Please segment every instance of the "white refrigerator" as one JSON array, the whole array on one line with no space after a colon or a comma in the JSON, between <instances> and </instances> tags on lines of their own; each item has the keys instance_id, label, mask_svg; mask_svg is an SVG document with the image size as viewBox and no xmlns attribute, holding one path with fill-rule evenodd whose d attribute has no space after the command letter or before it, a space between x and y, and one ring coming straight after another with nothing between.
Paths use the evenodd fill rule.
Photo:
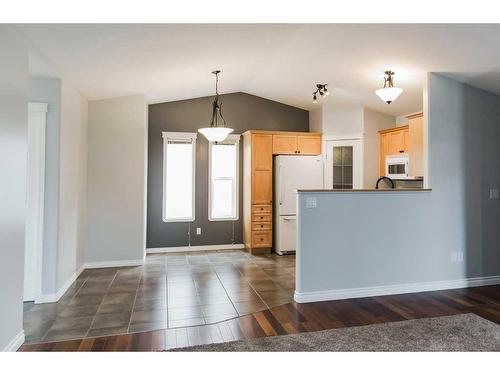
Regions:
<instances>
[{"instance_id":1,"label":"white refrigerator","mask_svg":"<svg viewBox=\"0 0 500 375\"><path fill-rule=\"evenodd\" d=\"M274 244L274 251L280 255L296 251L296 189L321 189L324 187L323 182L323 160L321 156L291 156L282 155L275 158L274 166L275 170L274 193L275 193L274 226L275 239Z\"/></svg>"}]
</instances>

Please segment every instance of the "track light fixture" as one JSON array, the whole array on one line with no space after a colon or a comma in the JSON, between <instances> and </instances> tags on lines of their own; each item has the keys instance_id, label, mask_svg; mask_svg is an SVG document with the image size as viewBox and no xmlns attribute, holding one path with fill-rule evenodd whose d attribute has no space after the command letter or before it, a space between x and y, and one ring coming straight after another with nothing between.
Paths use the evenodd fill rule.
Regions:
<instances>
[{"instance_id":1,"label":"track light fixture","mask_svg":"<svg viewBox=\"0 0 500 375\"><path fill-rule=\"evenodd\" d=\"M327 90L327 85L329 84L316 84L316 89L313 93L313 103L317 103L318 94L321 96L327 96L331 93Z\"/></svg>"}]
</instances>

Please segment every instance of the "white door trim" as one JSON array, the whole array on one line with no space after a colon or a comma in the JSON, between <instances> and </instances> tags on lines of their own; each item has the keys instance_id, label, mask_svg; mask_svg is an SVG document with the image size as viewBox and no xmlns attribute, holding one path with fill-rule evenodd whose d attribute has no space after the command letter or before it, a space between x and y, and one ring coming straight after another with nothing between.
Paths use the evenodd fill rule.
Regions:
<instances>
[{"instance_id":1,"label":"white door trim","mask_svg":"<svg viewBox=\"0 0 500 375\"><path fill-rule=\"evenodd\" d=\"M361 189L363 185L363 144L361 135L357 135L359 138L345 138L348 136L342 136L336 137L330 136L323 142L324 158L324 185L325 189L332 189L333 177L331 171L333 155L333 146L353 146L353 189Z\"/></svg>"},{"instance_id":2,"label":"white door trim","mask_svg":"<svg viewBox=\"0 0 500 375\"><path fill-rule=\"evenodd\" d=\"M34 168L35 172L31 177L28 173L27 184L27 215L30 215L30 210L32 216L27 218L27 224L30 223L26 230L25 253L25 270L24 293L24 300L36 300L38 296L42 294L42 269L43 247L44 215L45 160L45 151L46 115L48 108L48 103L29 103L28 108L28 156L28 168L31 168L30 161L35 162ZM30 250L28 246L34 246Z\"/></svg>"}]
</instances>

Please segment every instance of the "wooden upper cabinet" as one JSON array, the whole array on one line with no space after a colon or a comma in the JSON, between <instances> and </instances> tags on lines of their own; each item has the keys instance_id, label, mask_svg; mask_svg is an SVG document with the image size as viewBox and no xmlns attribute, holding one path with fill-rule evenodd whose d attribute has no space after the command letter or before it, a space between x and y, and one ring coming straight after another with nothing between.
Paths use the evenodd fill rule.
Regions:
<instances>
[{"instance_id":1,"label":"wooden upper cabinet","mask_svg":"<svg viewBox=\"0 0 500 375\"><path fill-rule=\"evenodd\" d=\"M408 151L410 159L409 172L411 176L423 176L423 117L423 113L418 113L407 117L409 120L409 132Z\"/></svg>"},{"instance_id":2,"label":"wooden upper cabinet","mask_svg":"<svg viewBox=\"0 0 500 375\"><path fill-rule=\"evenodd\" d=\"M273 154L297 154L297 135L290 135L280 134L278 135L273 135Z\"/></svg>"},{"instance_id":3,"label":"wooden upper cabinet","mask_svg":"<svg viewBox=\"0 0 500 375\"><path fill-rule=\"evenodd\" d=\"M321 154L321 135L298 135L297 138L297 149L299 154L304 155L317 155Z\"/></svg>"},{"instance_id":4,"label":"wooden upper cabinet","mask_svg":"<svg viewBox=\"0 0 500 375\"><path fill-rule=\"evenodd\" d=\"M386 174L385 171L385 156L390 154L389 153L389 136L386 132L385 134L380 134L380 176L384 176Z\"/></svg>"},{"instance_id":5,"label":"wooden upper cabinet","mask_svg":"<svg viewBox=\"0 0 500 375\"><path fill-rule=\"evenodd\" d=\"M298 154L305 155L317 155L321 154L321 134L297 134L291 133L287 134L283 133L273 134L273 154L278 155Z\"/></svg>"},{"instance_id":6,"label":"wooden upper cabinet","mask_svg":"<svg viewBox=\"0 0 500 375\"><path fill-rule=\"evenodd\" d=\"M403 129L403 149L404 153L408 153L409 149L409 129L405 129L404 131Z\"/></svg>"},{"instance_id":7,"label":"wooden upper cabinet","mask_svg":"<svg viewBox=\"0 0 500 375\"><path fill-rule=\"evenodd\" d=\"M252 134L252 170L267 170L272 171L272 162L273 140L273 135L269 134Z\"/></svg>"},{"instance_id":8,"label":"wooden upper cabinet","mask_svg":"<svg viewBox=\"0 0 500 375\"><path fill-rule=\"evenodd\" d=\"M391 155L395 155L400 153L404 153L404 131L402 130L398 130L400 131L396 131L389 133L389 154Z\"/></svg>"},{"instance_id":9,"label":"wooden upper cabinet","mask_svg":"<svg viewBox=\"0 0 500 375\"><path fill-rule=\"evenodd\" d=\"M409 119L409 125L395 128L391 128L380 130L380 175L385 175L385 158L389 155L398 155L404 153L409 155L409 174L412 176L423 176L423 113L418 113L406 117Z\"/></svg>"}]
</instances>

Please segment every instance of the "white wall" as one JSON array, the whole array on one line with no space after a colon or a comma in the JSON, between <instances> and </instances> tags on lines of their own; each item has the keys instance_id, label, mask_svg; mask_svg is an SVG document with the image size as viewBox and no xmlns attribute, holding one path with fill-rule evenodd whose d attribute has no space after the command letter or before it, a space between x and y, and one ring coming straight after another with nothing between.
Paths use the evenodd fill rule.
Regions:
<instances>
[{"instance_id":1,"label":"white wall","mask_svg":"<svg viewBox=\"0 0 500 375\"><path fill-rule=\"evenodd\" d=\"M500 140L500 97L435 74L430 74L428 81L429 160L432 186L432 192L365 192L313 194L299 193L298 220L297 291L311 296L350 297L366 294L408 291L469 285L464 279L487 278L485 282L500 283L500 200L489 199L489 189L500 187L500 157L498 151ZM318 209L308 209L305 202L316 195ZM464 262L452 262L452 252L463 252Z\"/></svg>"},{"instance_id":2,"label":"white wall","mask_svg":"<svg viewBox=\"0 0 500 375\"><path fill-rule=\"evenodd\" d=\"M143 95L89 102L89 123L87 193L87 226L85 244L85 262L109 262L142 261L145 251L145 196L147 136L147 106Z\"/></svg>"},{"instance_id":3,"label":"white wall","mask_svg":"<svg viewBox=\"0 0 500 375\"><path fill-rule=\"evenodd\" d=\"M363 134L363 107L361 104L344 101L335 100L335 101L329 103L325 103L322 107L323 110L322 117L323 126L322 131L324 135L335 136L354 135Z\"/></svg>"},{"instance_id":4,"label":"white wall","mask_svg":"<svg viewBox=\"0 0 500 375\"><path fill-rule=\"evenodd\" d=\"M26 202L27 144L28 90L28 50L24 39L13 30L10 26L0 25L0 49L2 53L0 60L0 203L0 324L0 350L15 350L24 339L23 332L23 297L25 222Z\"/></svg>"},{"instance_id":5,"label":"white wall","mask_svg":"<svg viewBox=\"0 0 500 375\"><path fill-rule=\"evenodd\" d=\"M87 168L88 107L88 101L76 90L63 79L61 88L60 156L59 163L60 168L59 191L59 225L57 271L57 291L73 277L83 264L83 260L85 224Z\"/></svg>"},{"instance_id":6,"label":"white wall","mask_svg":"<svg viewBox=\"0 0 500 375\"><path fill-rule=\"evenodd\" d=\"M314 132L323 132L323 108L319 106L309 111L309 131Z\"/></svg>"},{"instance_id":7,"label":"white wall","mask_svg":"<svg viewBox=\"0 0 500 375\"><path fill-rule=\"evenodd\" d=\"M380 176L380 166L379 162L380 158L380 139L378 131L387 128L394 127L396 121L395 117L366 108L364 109L363 132L364 133L363 140L363 159L363 188L371 189L374 188L377 180Z\"/></svg>"}]
</instances>

